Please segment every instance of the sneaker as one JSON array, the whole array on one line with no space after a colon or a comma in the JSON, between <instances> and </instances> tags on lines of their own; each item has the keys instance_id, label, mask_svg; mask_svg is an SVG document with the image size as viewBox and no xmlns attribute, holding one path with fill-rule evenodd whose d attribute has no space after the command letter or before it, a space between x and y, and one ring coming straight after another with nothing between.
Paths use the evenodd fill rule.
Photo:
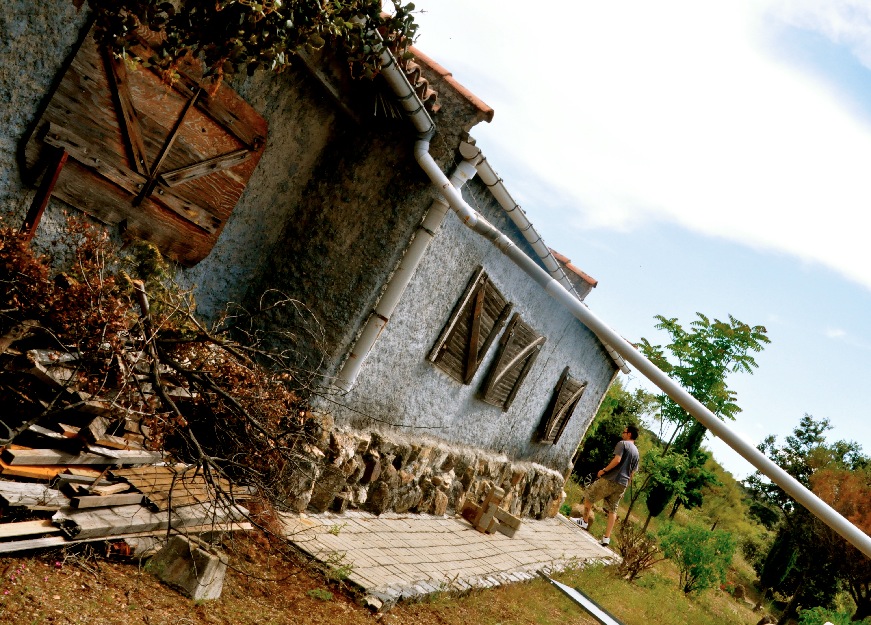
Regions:
<instances>
[{"instance_id":1,"label":"sneaker","mask_svg":"<svg viewBox=\"0 0 871 625\"><path fill-rule=\"evenodd\" d=\"M610 537L602 537L600 545L607 546L610 544Z\"/></svg>"},{"instance_id":2,"label":"sneaker","mask_svg":"<svg viewBox=\"0 0 871 625\"><path fill-rule=\"evenodd\" d=\"M589 524L581 517L579 517L572 520L582 529L587 530L589 526Z\"/></svg>"}]
</instances>

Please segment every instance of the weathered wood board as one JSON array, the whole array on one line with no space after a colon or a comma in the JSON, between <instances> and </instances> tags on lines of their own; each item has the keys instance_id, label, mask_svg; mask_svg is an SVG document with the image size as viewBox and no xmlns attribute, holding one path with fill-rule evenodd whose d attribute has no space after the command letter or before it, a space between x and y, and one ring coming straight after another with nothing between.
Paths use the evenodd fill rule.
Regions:
<instances>
[{"instance_id":1,"label":"weathered wood board","mask_svg":"<svg viewBox=\"0 0 871 625\"><path fill-rule=\"evenodd\" d=\"M213 94L199 88L200 68L194 61L181 64L172 87L157 73L142 67L129 66L98 47L91 34L86 35L27 142L25 150L27 170L34 178L53 154L63 149L69 155L51 194L107 224L123 226L125 235L151 241L166 255L189 267L208 255L242 193L265 148L267 122L224 83Z\"/></svg>"}]
</instances>

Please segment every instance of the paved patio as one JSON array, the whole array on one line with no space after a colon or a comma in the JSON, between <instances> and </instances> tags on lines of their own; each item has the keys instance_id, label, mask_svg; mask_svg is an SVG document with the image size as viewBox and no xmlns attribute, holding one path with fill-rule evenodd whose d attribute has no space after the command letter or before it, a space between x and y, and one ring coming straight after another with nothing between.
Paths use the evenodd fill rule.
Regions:
<instances>
[{"instance_id":1,"label":"paved patio","mask_svg":"<svg viewBox=\"0 0 871 625\"><path fill-rule=\"evenodd\" d=\"M400 599L412 598L443 590L461 591L477 587L488 587L531 579L539 571L552 572L593 562L610 562L619 558L613 551L600 545L594 537L563 516L538 521L525 519L513 539L498 533L490 535L478 532L463 518L387 513L378 516L353 510L343 514L283 515L288 538L299 548L321 562L351 569L347 580L361 588L374 607L381 609Z\"/></svg>"}]
</instances>

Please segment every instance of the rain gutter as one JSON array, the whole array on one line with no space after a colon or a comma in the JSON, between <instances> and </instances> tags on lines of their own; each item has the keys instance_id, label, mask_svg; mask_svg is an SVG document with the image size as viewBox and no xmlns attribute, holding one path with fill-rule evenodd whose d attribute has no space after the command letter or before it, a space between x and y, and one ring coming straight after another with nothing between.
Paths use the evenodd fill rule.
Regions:
<instances>
[{"instance_id":1,"label":"rain gutter","mask_svg":"<svg viewBox=\"0 0 871 625\"><path fill-rule=\"evenodd\" d=\"M487 239L541 286L548 294L564 306L604 343L611 345L613 349L709 430L742 456L752 465L818 518L871 559L871 538L832 508L752 445L742 439L702 404L668 376L593 313L579 299L524 253L505 235L498 230L464 201L461 195L429 153L429 142L435 131L435 127L405 76L398 68L390 51L385 46L381 53L383 74L408 113L419 137L414 147L415 159L463 223L468 227Z\"/></svg>"},{"instance_id":2,"label":"rain gutter","mask_svg":"<svg viewBox=\"0 0 871 625\"><path fill-rule=\"evenodd\" d=\"M503 180L497 174L479 148L471 143L463 142L460 146L460 152L466 159L474 162L481 181L487 186L494 197L536 253L550 275L566 288L571 293L581 300L570 280L530 221L521 207L512 197L505 186ZM604 347L623 373L629 373L630 370L625 361L611 346L604 342Z\"/></svg>"}]
</instances>

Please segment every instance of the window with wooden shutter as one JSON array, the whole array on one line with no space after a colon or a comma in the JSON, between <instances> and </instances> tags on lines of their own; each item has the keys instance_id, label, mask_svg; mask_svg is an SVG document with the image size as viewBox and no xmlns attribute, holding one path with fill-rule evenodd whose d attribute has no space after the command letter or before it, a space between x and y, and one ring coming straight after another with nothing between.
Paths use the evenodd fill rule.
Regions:
<instances>
[{"instance_id":1,"label":"window with wooden shutter","mask_svg":"<svg viewBox=\"0 0 871 625\"><path fill-rule=\"evenodd\" d=\"M514 314L501 339L499 351L493 363L481 392L483 401L501 407L503 411L508 410L519 388L532 366L547 338L537 334L534 330L520 319L519 314Z\"/></svg>"},{"instance_id":2,"label":"window with wooden shutter","mask_svg":"<svg viewBox=\"0 0 871 625\"><path fill-rule=\"evenodd\" d=\"M184 59L173 72L176 77L170 86L157 67L139 67L133 72L112 53L100 48L89 33L57 84L25 145L26 176L33 178L48 164L59 177L40 191L41 200L46 202L51 194L104 223L123 227L125 238L144 239L156 245L163 254L186 266L193 266L208 255L241 196L266 146L267 122L224 81L214 89L202 80L202 66L194 59ZM154 33L142 33L146 38L132 46L141 58L149 58L160 38ZM27 217L28 225L37 223L40 205Z\"/></svg>"},{"instance_id":3,"label":"window with wooden shutter","mask_svg":"<svg viewBox=\"0 0 871 625\"><path fill-rule=\"evenodd\" d=\"M465 292L459 301L429 356L433 363L456 380L464 384L470 383L484 356L510 314L512 306L491 282L480 266L473 275Z\"/></svg>"},{"instance_id":4,"label":"window with wooden shutter","mask_svg":"<svg viewBox=\"0 0 871 625\"><path fill-rule=\"evenodd\" d=\"M566 366L554 390L553 396L542 420L539 432L539 442L544 443L556 444L560 437L588 384L569 376L569 367Z\"/></svg>"}]
</instances>

